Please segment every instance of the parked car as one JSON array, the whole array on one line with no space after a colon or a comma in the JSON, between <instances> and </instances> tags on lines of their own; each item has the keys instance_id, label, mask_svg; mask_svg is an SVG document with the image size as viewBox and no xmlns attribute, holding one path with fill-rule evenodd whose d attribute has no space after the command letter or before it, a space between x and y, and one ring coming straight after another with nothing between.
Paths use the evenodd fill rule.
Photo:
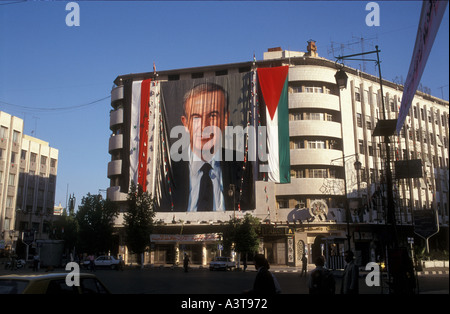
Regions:
<instances>
[{"instance_id":1,"label":"parked car","mask_svg":"<svg viewBox=\"0 0 450 314\"><path fill-rule=\"evenodd\" d=\"M98 278L93 274L86 274L82 273L79 275L80 282L79 286L74 285L70 286L66 284L66 278L69 273L50 273L52 274L28 275L8 275L0 276L0 294L110 294L110 292Z\"/></svg>"},{"instance_id":2,"label":"parked car","mask_svg":"<svg viewBox=\"0 0 450 314\"><path fill-rule=\"evenodd\" d=\"M214 270L226 270L231 269L236 267L236 263L233 261L232 261L230 257L215 257L215 259L214 260L210 262L209 268L211 271Z\"/></svg>"},{"instance_id":3,"label":"parked car","mask_svg":"<svg viewBox=\"0 0 450 314\"><path fill-rule=\"evenodd\" d=\"M94 260L95 266L96 268L101 267L105 267L113 269L117 269L119 266L120 260L117 259L112 256L103 255L98 257ZM89 268L90 262L89 260L85 260L83 263L84 267Z\"/></svg>"}]
</instances>

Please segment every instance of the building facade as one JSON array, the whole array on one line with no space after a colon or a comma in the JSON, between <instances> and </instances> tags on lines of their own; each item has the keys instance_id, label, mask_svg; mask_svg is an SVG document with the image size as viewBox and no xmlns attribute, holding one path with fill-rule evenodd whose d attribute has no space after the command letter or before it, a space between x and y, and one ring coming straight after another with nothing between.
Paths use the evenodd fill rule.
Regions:
<instances>
[{"instance_id":1,"label":"building facade","mask_svg":"<svg viewBox=\"0 0 450 314\"><path fill-rule=\"evenodd\" d=\"M0 188L1 197L0 202L0 226L4 249L15 248L15 243L24 231L32 231L37 239L47 239L54 206L58 157L58 150L49 146L48 142L23 134L23 120L0 111Z\"/></svg>"},{"instance_id":2,"label":"building facade","mask_svg":"<svg viewBox=\"0 0 450 314\"><path fill-rule=\"evenodd\" d=\"M351 249L355 251L360 265L375 260L382 252L388 237L386 233L386 155L384 138L372 135L378 121L383 119L382 97L384 97L386 119L397 119L403 86L383 80L383 95L381 95L379 78L352 68L345 68L348 78L347 88L339 89L334 78L337 71L335 61L319 57L314 43L310 41L307 52L284 51L280 48L270 49L261 61L125 75L117 77L111 95L110 130L109 149L111 160L108 165L108 177L111 181L106 196L122 205L122 210L126 211L125 201L129 182L130 122L131 116L129 87L133 82L152 79L149 100L155 107L159 102L159 83L164 82L190 80L248 73L251 81L251 74L259 68L288 66L288 88L290 163L290 183L280 184L257 178L254 185L255 205L253 210L237 211L238 218L249 212L261 220L260 237L260 251L266 255L271 263L286 265L300 265L303 253L307 255L311 264L316 255L326 255L329 263L342 263L342 256L350 235ZM396 162L406 160L421 160L423 177L417 178L393 178L395 214L401 244L410 236L414 236L413 221L415 211L425 209L432 210L437 213L441 233L446 233L448 249L448 220L449 179L448 174L449 102L417 91L407 119L399 135L391 136L390 157L394 175ZM205 265L217 252L223 222L230 220L230 211L210 213L185 213L168 211L156 213L157 226L148 258L151 263L177 263L183 251L190 253L196 263ZM164 117L158 114L158 106L150 110L150 126L156 126ZM154 158L149 161L148 172L152 178L152 173L158 160ZM156 147L155 139L161 134L153 133L149 137L148 146Z\"/></svg>"}]
</instances>

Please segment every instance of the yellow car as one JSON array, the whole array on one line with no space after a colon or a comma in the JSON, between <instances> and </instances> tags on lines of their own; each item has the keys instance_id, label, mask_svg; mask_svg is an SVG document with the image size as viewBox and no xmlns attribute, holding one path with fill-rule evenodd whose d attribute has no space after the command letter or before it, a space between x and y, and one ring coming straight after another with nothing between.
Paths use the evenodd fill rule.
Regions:
<instances>
[{"instance_id":1,"label":"yellow car","mask_svg":"<svg viewBox=\"0 0 450 314\"><path fill-rule=\"evenodd\" d=\"M110 292L98 278L93 274L83 273L79 274L79 284L78 286L74 284L73 277L67 273L51 273L49 274L25 275L15 275L15 274L0 276L0 294L110 294ZM69 280L70 286L66 282L66 277L71 276Z\"/></svg>"}]
</instances>

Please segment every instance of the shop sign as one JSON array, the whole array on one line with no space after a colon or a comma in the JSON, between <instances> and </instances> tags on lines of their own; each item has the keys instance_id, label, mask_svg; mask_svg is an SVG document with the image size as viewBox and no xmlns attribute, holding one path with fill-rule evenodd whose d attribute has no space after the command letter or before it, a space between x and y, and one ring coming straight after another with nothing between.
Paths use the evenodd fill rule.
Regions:
<instances>
[{"instance_id":1,"label":"shop sign","mask_svg":"<svg viewBox=\"0 0 450 314\"><path fill-rule=\"evenodd\" d=\"M263 236L267 236L286 235L294 235L294 229L292 228L284 227L280 227L266 226L262 225L261 228L261 235Z\"/></svg>"},{"instance_id":2,"label":"shop sign","mask_svg":"<svg viewBox=\"0 0 450 314\"><path fill-rule=\"evenodd\" d=\"M169 234L152 234L150 237L151 242L201 242L216 241L220 240L220 238L219 234L215 233L209 233L207 234L190 234L185 235Z\"/></svg>"}]
</instances>

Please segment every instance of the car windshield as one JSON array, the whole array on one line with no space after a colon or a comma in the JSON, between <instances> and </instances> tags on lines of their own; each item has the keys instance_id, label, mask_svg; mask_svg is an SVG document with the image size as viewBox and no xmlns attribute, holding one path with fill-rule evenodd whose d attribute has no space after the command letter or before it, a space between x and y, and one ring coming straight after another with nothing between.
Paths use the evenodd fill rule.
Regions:
<instances>
[{"instance_id":1,"label":"car windshield","mask_svg":"<svg viewBox=\"0 0 450 314\"><path fill-rule=\"evenodd\" d=\"M15 280L7 279L5 280L0 280L0 294L21 294L24 290L28 284L28 282L23 280Z\"/></svg>"},{"instance_id":2,"label":"car windshield","mask_svg":"<svg viewBox=\"0 0 450 314\"><path fill-rule=\"evenodd\" d=\"M216 261L227 261L227 257L216 257Z\"/></svg>"}]
</instances>

